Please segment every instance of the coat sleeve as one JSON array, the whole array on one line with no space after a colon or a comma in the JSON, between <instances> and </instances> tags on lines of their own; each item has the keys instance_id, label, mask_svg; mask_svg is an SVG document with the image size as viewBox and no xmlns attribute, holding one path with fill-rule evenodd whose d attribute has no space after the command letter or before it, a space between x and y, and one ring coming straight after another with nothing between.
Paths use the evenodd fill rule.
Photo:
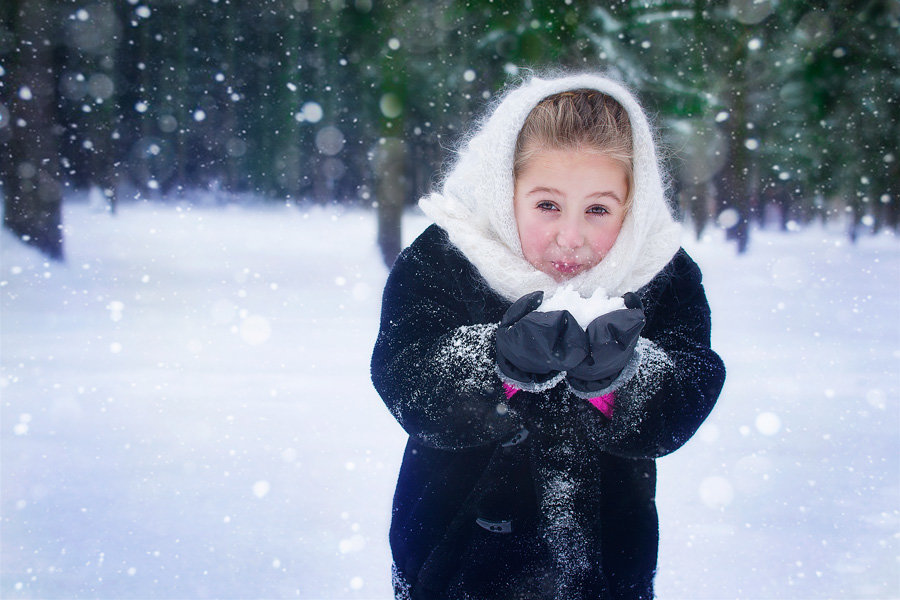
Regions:
<instances>
[{"instance_id":1,"label":"coat sleeve","mask_svg":"<svg viewBox=\"0 0 900 600\"><path fill-rule=\"evenodd\" d=\"M381 323L372 358L371 373L374 386L391 412L408 434L424 445L442 449L461 449L495 442L517 430L522 424L515 410L508 407L495 366L494 343L497 323L471 323L462 295L455 285L471 266L459 257L457 261L446 261L441 252L415 243L398 258L388 278L383 295ZM456 251L448 244L442 247L444 253Z\"/></svg>"},{"instance_id":2,"label":"coat sleeve","mask_svg":"<svg viewBox=\"0 0 900 600\"><path fill-rule=\"evenodd\" d=\"M710 310L701 281L701 273L696 264L682 250L662 277L662 290L658 297L650 300L655 307L638 345L639 361L634 375L615 392L615 406L611 421L604 418L598 410L582 400L578 407L578 417L589 438L606 452L630 458L655 458L672 452L680 447L694 434L713 408L724 382L725 368L719 356L710 347Z\"/></svg>"}]
</instances>

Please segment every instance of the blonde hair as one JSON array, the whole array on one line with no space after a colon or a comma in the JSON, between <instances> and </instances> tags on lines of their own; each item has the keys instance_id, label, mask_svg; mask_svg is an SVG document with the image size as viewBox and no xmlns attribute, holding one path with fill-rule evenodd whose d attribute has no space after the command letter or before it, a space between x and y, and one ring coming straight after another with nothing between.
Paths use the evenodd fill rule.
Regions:
<instances>
[{"instance_id":1,"label":"blonde hair","mask_svg":"<svg viewBox=\"0 0 900 600\"><path fill-rule=\"evenodd\" d=\"M513 166L513 176L517 179L533 155L542 150L573 150L595 152L609 157L624 166L628 183L628 196L626 200L626 208L630 207L634 189L633 166L634 153L631 123L624 107L610 96L594 89L577 89L551 95L545 98L534 107L527 117L517 137Z\"/></svg>"}]
</instances>

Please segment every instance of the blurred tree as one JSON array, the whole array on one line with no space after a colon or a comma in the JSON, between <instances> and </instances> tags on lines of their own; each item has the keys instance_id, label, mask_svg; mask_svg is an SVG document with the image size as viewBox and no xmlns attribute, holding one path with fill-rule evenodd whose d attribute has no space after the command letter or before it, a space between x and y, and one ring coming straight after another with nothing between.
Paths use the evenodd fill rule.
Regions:
<instances>
[{"instance_id":1,"label":"blurred tree","mask_svg":"<svg viewBox=\"0 0 900 600\"><path fill-rule=\"evenodd\" d=\"M121 92L117 87L116 62L118 41L123 39L121 13L110 4L93 4L82 8L63 4L60 12L61 22L61 45L56 48L60 66L58 77L58 121L66 127L59 148L62 160L66 166L66 184L81 188L94 188L109 208L114 211L118 184L114 157L118 155L120 112L118 97Z\"/></svg>"},{"instance_id":2,"label":"blurred tree","mask_svg":"<svg viewBox=\"0 0 900 600\"><path fill-rule=\"evenodd\" d=\"M875 229L888 224L896 229L898 216L898 188L900 184L896 153L900 136L900 75L899 58L900 2L871 0L864 3L828 5L826 11L806 13L802 34L808 48L804 63L804 79L812 95L806 111L808 131L815 132L814 196L829 199L831 213L843 211L849 214L849 235L854 241L861 225Z\"/></svg>"},{"instance_id":3,"label":"blurred tree","mask_svg":"<svg viewBox=\"0 0 900 600\"><path fill-rule=\"evenodd\" d=\"M401 250L402 212L410 192L407 177L408 146L404 141L407 137L405 122L409 118L408 89L409 74L408 60L409 52L403 45L401 38L406 39L406 29L400 24L409 22L416 7L412 3L394 2L385 4L379 12L383 23L391 25L380 31L377 37L381 42L378 54L380 63L378 67L378 125L379 137L374 154L375 188L378 211L378 221L377 242L386 266L391 266Z\"/></svg>"},{"instance_id":4,"label":"blurred tree","mask_svg":"<svg viewBox=\"0 0 900 600\"><path fill-rule=\"evenodd\" d=\"M746 250L751 220L763 224L765 203L777 207L783 225L819 214L836 215L835 208L846 200L851 216L865 213L892 214L896 194L884 183L863 193L859 181L872 188L875 177L852 171L868 163L867 173L887 173L896 166L885 140L898 138L895 124L869 117L846 137L829 134L834 122L857 123L861 116L859 100L874 114L889 114L897 108L889 94L873 94L870 90L897 87L896 44L900 3L872 1L860 3L753 0L677 0L663 3L629 2L594 9L584 27L601 60L609 59L658 114L673 153L674 190L680 194L683 213L691 216L698 236L708 218L720 215L719 224L728 228L740 251ZM848 139L856 140L844 151L833 152ZM882 208L873 212L876 197ZM716 191L712 199L709 192L713 183Z\"/></svg>"},{"instance_id":5,"label":"blurred tree","mask_svg":"<svg viewBox=\"0 0 900 600\"><path fill-rule=\"evenodd\" d=\"M57 116L57 79L59 67L55 54L61 20L60 2L52 0L15 0L5 4L2 15L4 29L11 33L13 44L4 48L4 69L8 69L0 93L0 129L3 135L0 150L0 179L3 183L4 203L4 225L27 243L35 246L52 259L63 260L61 168L59 150L59 135L61 130Z\"/></svg>"}]
</instances>

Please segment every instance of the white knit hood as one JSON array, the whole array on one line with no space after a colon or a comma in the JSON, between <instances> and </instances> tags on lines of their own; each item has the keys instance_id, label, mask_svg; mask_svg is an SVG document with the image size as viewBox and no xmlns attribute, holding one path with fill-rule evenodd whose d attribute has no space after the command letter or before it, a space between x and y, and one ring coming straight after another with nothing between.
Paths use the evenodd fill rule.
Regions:
<instances>
[{"instance_id":1,"label":"white knit hood","mask_svg":"<svg viewBox=\"0 0 900 600\"><path fill-rule=\"evenodd\" d=\"M446 230L452 243L473 263L490 286L504 297L512 301L531 291L542 290L550 295L560 285L571 285L584 297L589 297L601 287L610 297L637 290L651 280L673 257L680 245L680 229L668 209L653 137L647 118L634 96L620 84L603 76L583 74L553 79L533 78L505 94L492 113L462 148L440 191L420 199L419 206L437 225ZM634 186L633 201L614 246L599 264L561 284L534 267L524 258L515 221L513 201L514 190L513 163L516 140L527 116L542 99L557 93L577 89L595 89L612 97L624 107L631 121L634 153Z\"/></svg>"}]
</instances>

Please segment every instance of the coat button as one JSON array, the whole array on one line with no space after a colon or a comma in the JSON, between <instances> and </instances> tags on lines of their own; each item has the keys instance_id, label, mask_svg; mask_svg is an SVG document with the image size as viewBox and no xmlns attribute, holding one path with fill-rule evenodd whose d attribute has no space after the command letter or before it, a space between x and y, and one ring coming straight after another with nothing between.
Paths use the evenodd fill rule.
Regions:
<instances>
[{"instance_id":1,"label":"coat button","mask_svg":"<svg viewBox=\"0 0 900 600\"><path fill-rule=\"evenodd\" d=\"M528 437L529 433L526 428L522 428L520 431L515 434L512 438L501 444L502 447L510 447L515 446L521 443Z\"/></svg>"},{"instance_id":2,"label":"coat button","mask_svg":"<svg viewBox=\"0 0 900 600\"><path fill-rule=\"evenodd\" d=\"M479 518L477 518L475 523L484 529L493 533L507 534L512 533L513 529L511 520L505 520L495 521Z\"/></svg>"}]
</instances>

